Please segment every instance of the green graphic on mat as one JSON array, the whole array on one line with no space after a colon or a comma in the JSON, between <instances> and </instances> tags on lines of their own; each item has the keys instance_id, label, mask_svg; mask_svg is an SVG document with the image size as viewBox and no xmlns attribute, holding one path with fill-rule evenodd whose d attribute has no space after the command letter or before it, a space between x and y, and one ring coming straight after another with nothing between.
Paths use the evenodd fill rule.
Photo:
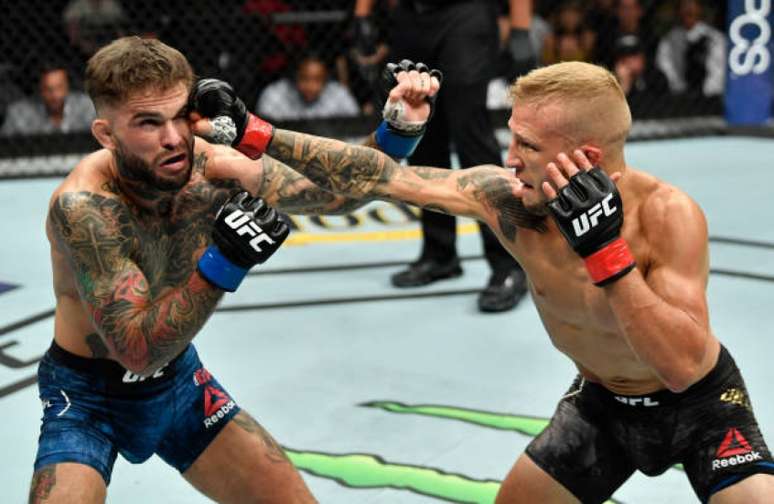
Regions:
<instances>
[{"instance_id":1,"label":"green graphic on mat","mask_svg":"<svg viewBox=\"0 0 774 504\"><path fill-rule=\"evenodd\" d=\"M404 490L454 503L492 504L501 482L493 480L478 480L464 475L449 473L437 468L389 462L374 454L336 454L286 449L286 453L297 468L320 477L334 480L343 485L354 488L389 488ZM422 415L457 420L489 428L516 432L532 437L538 435L549 423L548 419L528 416L497 413L438 405L409 405L392 401L375 401L362 404L361 406L377 408L393 413ZM610 500L605 504L621 504L617 501Z\"/></svg>"},{"instance_id":2,"label":"green graphic on mat","mask_svg":"<svg viewBox=\"0 0 774 504\"><path fill-rule=\"evenodd\" d=\"M476 480L463 475L447 473L435 468L390 463L377 456L369 454L330 454L306 451L298 452L286 449L286 453L297 468L318 476L334 480L346 486L356 488L388 488L401 489L455 503L490 504L494 501L500 482L492 480Z\"/></svg>"},{"instance_id":3,"label":"green graphic on mat","mask_svg":"<svg viewBox=\"0 0 774 504\"><path fill-rule=\"evenodd\" d=\"M375 401L362 404L362 406L377 408L396 413L415 414L463 421L485 427L518 432L525 435L533 437L537 436L549 423L548 419L528 416L489 412L477 410L435 405L406 405L402 403L390 401Z\"/></svg>"}]
</instances>

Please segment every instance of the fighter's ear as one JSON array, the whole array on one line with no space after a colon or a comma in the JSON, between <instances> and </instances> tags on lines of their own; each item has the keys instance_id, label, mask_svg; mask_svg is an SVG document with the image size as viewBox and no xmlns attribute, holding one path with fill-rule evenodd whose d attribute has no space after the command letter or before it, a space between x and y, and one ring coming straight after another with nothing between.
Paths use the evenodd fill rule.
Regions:
<instances>
[{"instance_id":1,"label":"fighter's ear","mask_svg":"<svg viewBox=\"0 0 774 504\"><path fill-rule=\"evenodd\" d=\"M103 147L109 150L115 150L115 143L111 126L107 120L102 118L97 118L92 122L91 129L93 135L102 146Z\"/></svg>"},{"instance_id":2,"label":"fighter's ear","mask_svg":"<svg viewBox=\"0 0 774 504\"><path fill-rule=\"evenodd\" d=\"M601 162L602 156L602 151L600 147L589 145L584 145L580 147L580 149L590 161L592 165L597 166Z\"/></svg>"}]
</instances>

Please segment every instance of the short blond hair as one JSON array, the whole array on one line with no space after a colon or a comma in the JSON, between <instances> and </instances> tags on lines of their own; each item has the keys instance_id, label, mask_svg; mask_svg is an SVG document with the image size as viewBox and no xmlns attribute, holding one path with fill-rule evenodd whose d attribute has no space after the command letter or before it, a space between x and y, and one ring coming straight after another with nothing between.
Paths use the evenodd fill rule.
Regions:
<instances>
[{"instance_id":1,"label":"short blond hair","mask_svg":"<svg viewBox=\"0 0 774 504\"><path fill-rule=\"evenodd\" d=\"M118 39L103 47L89 59L85 77L85 87L97 110L106 105L114 105L123 101L133 93L154 90L166 91L181 83L190 88L194 81L194 73L185 56L177 50L155 39L146 39L135 36L126 36Z\"/></svg>"},{"instance_id":2,"label":"short blond hair","mask_svg":"<svg viewBox=\"0 0 774 504\"><path fill-rule=\"evenodd\" d=\"M511 97L516 103L521 102L539 107L547 105L559 105L562 110L562 130L578 142L593 142L608 146L623 145L631 127L631 115L625 95L614 75L605 68L588 63L572 61L559 63L536 69L517 79L511 87Z\"/></svg>"}]
</instances>

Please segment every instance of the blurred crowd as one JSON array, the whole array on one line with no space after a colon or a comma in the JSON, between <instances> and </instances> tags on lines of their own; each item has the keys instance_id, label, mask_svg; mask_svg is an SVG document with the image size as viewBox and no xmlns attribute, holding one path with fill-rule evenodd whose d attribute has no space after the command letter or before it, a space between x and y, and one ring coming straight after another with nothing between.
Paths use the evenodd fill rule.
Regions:
<instances>
[{"instance_id":1,"label":"blurred crowd","mask_svg":"<svg viewBox=\"0 0 774 504\"><path fill-rule=\"evenodd\" d=\"M88 131L95 110L82 91L80 79L86 60L102 45L116 37L128 34L159 38L184 52L199 75L226 79L258 114L277 121L369 115L375 113L374 88L382 65L390 60L390 48L386 35L397 0L378 1L366 38L353 21L351 0L165 0L25 0L10 8L0 20L3 35L0 50L0 136ZM628 97L635 117L721 114L724 88L726 37L724 33L726 2L691 0L533 0L534 12L529 32L531 47L540 65L575 59L602 64L615 73ZM489 85L488 108L510 108L506 68ZM501 51L508 51L508 0L498 1L502 13Z\"/></svg>"}]
</instances>

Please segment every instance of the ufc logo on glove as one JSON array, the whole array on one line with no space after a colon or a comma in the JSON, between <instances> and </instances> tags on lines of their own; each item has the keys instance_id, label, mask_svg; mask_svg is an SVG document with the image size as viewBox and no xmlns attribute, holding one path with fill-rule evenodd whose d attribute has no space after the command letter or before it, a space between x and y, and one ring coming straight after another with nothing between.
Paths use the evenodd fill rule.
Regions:
<instances>
[{"instance_id":1,"label":"ufc logo on glove","mask_svg":"<svg viewBox=\"0 0 774 504\"><path fill-rule=\"evenodd\" d=\"M603 213L606 218L616 212L617 208L616 206L611 207L609 202L613 199L613 194L608 194L601 203L597 203L593 206L585 213L573 219L572 222L575 235L579 237L588 232L591 228L596 227L599 223L599 218Z\"/></svg>"},{"instance_id":2,"label":"ufc logo on glove","mask_svg":"<svg viewBox=\"0 0 774 504\"><path fill-rule=\"evenodd\" d=\"M273 245L276 242L270 238L252 219L241 210L235 209L232 213L227 216L224 220L227 225L236 231L238 235L243 236L246 234L253 237L249 242L250 246L257 252L262 252L260 245L263 242Z\"/></svg>"},{"instance_id":3,"label":"ufc logo on glove","mask_svg":"<svg viewBox=\"0 0 774 504\"><path fill-rule=\"evenodd\" d=\"M580 172L570 178L569 183L559 190L557 197L547 203L552 216L558 227L570 246L583 260L593 283L598 286L605 286L624 276L635 267L635 260L620 232L623 222L623 203L616 186L607 174L599 166L586 171Z\"/></svg>"},{"instance_id":4,"label":"ufc logo on glove","mask_svg":"<svg viewBox=\"0 0 774 504\"><path fill-rule=\"evenodd\" d=\"M213 245L207 248L197 263L198 270L202 277L214 286L229 292L235 291L252 266L265 262L282 245L289 233L289 228L277 211L269 206L260 198L253 198L244 190L230 197L216 214L213 232Z\"/></svg>"}]
</instances>

